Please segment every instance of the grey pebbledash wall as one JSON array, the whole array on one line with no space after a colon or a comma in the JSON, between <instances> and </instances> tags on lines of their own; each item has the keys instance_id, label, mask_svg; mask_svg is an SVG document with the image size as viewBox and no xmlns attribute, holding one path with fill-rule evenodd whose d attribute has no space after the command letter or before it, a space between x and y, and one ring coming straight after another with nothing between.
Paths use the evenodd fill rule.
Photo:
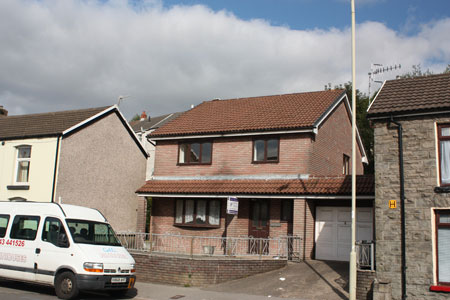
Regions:
<instances>
[{"instance_id":1,"label":"grey pebbledash wall","mask_svg":"<svg viewBox=\"0 0 450 300\"><path fill-rule=\"evenodd\" d=\"M135 192L145 181L146 158L120 120L116 113L112 113L61 140L58 177L56 189L56 199L62 198L62 203L80 205L98 209L104 214L116 231L145 231L145 198L136 196Z\"/></svg>"},{"instance_id":2,"label":"grey pebbledash wall","mask_svg":"<svg viewBox=\"0 0 450 300\"><path fill-rule=\"evenodd\" d=\"M440 123L450 122L450 114L445 115L407 118L395 118L403 127L403 140L405 187L406 241L406 264L407 268L406 279L407 299L450 299L450 294L430 292L430 287L433 283L434 268L433 263L433 245L432 208L439 208L450 207L450 193L437 193L433 190L437 185L436 139L435 122ZM400 189L397 128L393 124L389 128L386 121L375 121L375 220L376 242L376 283L374 287L374 300L381 299L391 299L386 294L388 290L392 295L393 300L401 299L401 252L400 207ZM389 200L397 200L397 209L389 209Z\"/></svg>"}]
</instances>

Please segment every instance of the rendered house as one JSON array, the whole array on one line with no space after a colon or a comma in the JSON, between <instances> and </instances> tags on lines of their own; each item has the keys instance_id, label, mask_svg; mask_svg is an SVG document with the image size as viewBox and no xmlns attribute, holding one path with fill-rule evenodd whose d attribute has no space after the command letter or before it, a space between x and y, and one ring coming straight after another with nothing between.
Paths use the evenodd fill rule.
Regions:
<instances>
[{"instance_id":1,"label":"rendered house","mask_svg":"<svg viewBox=\"0 0 450 300\"><path fill-rule=\"evenodd\" d=\"M368 116L375 128L375 173L376 269L376 283L374 287L374 299L442 299L448 299L450 290L450 135L450 74L442 74L415 78L386 81L368 111ZM402 217L402 206L405 212Z\"/></svg>"},{"instance_id":2,"label":"rendered house","mask_svg":"<svg viewBox=\"0 0 450 300\"><path fill-rule=\"evenodd\" d=\"M46 113L0 117L0 201L61 202L67 204L73 204L100 209L117 231L143 231L145 226L145 201L135 195L135 191L141 184L145 177L145 162L148 155L116 106Z\"/></svg>"},{"instance_id":3,"label":"rendered house","mask_svg":"<svg viewBox=\"0 0 450 300\"><path fill-rule=\"evenodd\" d=\"M149 156L147 160L146 175L146 180L149 180L153 174L154 170L155 156L155 147L152 143L147 140L147 135L155 130L179 116L181 114L180 112L168 114L160 116L152 117L148 116L144 111L141 115L140 120L130 122L130 125L146 150Z\"/></svg>"},{"instance_id":4,"label":"rendered house","mask_svg":"<svg viewBox=\"0 0 450 300\"><path fill-rule=\"evenodd\" d=\"M238 99L206 101L184 113L174 120L151 133L148 138L156 142L156 156L154 174L137 192L140 196L152 198L151 233L229 237L279 237L293 235L303 238L301 258L312 258L336 260L349 260L351 179L347 175L351 169L351 112L345 92L341 90L324 91ZM361 213L358 224L358 239L372 240L372 221L373 177L358 176L358 209ZM236 197L238 201L238 214L227 214L227 197ZM364 150L359 142L357 173L362 175L365 158Z\"/></svg>"}]
</instances>

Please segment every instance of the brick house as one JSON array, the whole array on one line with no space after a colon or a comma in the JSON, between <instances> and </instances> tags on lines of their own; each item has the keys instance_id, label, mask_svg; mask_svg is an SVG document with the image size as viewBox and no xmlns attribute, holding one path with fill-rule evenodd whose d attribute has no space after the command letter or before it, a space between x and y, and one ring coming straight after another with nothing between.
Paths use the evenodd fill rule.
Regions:
<instances>
[{"instance_id":1,"label":"brick house","mask_svg":"<svg viewBox=\"0 0 450 300\"><path fill-rule=\"evenodd\" d=\"M294 235L302 237L302 258L314 258L347 261L349 256L351 180L347 175L351 169L351 110L344 90L329 90L325 91L225 100L214 100L204 102L151 133L148 137L156 143L156 159L153 177L136 192L142 197L152 197L151 234L171 233L185 235L231 237L249 236L262 238ZM372 220L373 178L369 176L358 176L359 239L372 240ZM356 169L359 175L363 173L363 163L366 159L364 150L359 140ZM239 205L237 214L227 214L227 197L237 197Z\"/></svg>"},{"instance_id":2,"label":"brick house","mask_svg":"<svg viewBox=\"0 0 450 300\"><path fill-rule=\"evenodd\" d=\"M145 200L136 196L135 191L145 179L145 165L147 154L134 133L116 106L115 106L34 114L8 116L0 117L0 201L16 201L59 202L80 205L100 209L116 230L123 231L145 231Z\"/></svg>"},{"instance_id":3,"label":"brick house","mask_svg":"<svg viewBox=\"0 0 450 300\"><path fill-rule=\"evenodd\" d=\"M374 299L443 299L448 299L450 290L450 172L450 73L421 77L386 81L368 111L368 117L374 125L375 145L375 206L376 250L376 283L374 287Z\"/></svg>"}]
</instances>

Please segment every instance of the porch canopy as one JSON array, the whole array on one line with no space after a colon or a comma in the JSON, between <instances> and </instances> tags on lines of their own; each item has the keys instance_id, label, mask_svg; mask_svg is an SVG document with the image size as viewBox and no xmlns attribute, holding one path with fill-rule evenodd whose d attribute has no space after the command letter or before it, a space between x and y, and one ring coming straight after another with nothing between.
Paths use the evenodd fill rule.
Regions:
<instances>
[{"instance_id":1,"label":"porch canopy","mask_svg":"<svg viewBox=\"0 0 450 300\"><path fill-rule=\"evenodd\" d=\"M203 179L195 180L190 179L188 180L162 180L156 179L147 181L143 186L136 191L141 196L151 196L155 197L193 195L217 195L232 195L237 196L242 195L255 196L259 195L264 196L318 196L332 196L338 198L347 198L351 196L351 176L341 176L337 177L309 177L306 179L272 179L268 180L260 179L236 179L218 180L220 179L208 180ZM357 194L359 198L373 198L374 194L374 177L371 175L357 175Z\"/></svg>"}]
</instances>

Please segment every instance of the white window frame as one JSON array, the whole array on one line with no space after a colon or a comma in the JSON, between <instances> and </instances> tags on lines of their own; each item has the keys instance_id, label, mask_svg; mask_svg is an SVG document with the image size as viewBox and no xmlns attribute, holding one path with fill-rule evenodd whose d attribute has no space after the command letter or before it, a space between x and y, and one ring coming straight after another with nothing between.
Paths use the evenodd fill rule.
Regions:
<instances>
[{"instance_id":1,"label":"white window frame","mask_svg":"<svg viewBox=\"0 0 450 300\"><path fill-rule=\"evenodd\" d=\"M433 285L435 286L439 286L438 279L438 266L439 264L437 255L438 247L437 234L438 230L436 222L436 217L439 212L444 211L449 211L450 207L439 207L441 208L432 207L431 209L431 213L432 241L432 247L433 269ZM449 286L447 285L442 285L447 287Z\"/></svg>"},{"instance_id":2,"label":"white window frame","mask_svg":"<svg viewBox=\"0 0 450 300\"><path fill-rule=\"evenodd\" d=\"M32 146L30 145L20 145L15 147L16 149L16 160L15 165L14 180L14 184L17 185L29 185L30 177L30 170L31 154L31 150ZM27 181L25 181L21 182L17 181L18 177L19 167L20 162L28 162L27 179ZM22 148L29 148L30 150L30 156L27 158L19 158L20 150Z\"/></svg>"}]
</instances>

